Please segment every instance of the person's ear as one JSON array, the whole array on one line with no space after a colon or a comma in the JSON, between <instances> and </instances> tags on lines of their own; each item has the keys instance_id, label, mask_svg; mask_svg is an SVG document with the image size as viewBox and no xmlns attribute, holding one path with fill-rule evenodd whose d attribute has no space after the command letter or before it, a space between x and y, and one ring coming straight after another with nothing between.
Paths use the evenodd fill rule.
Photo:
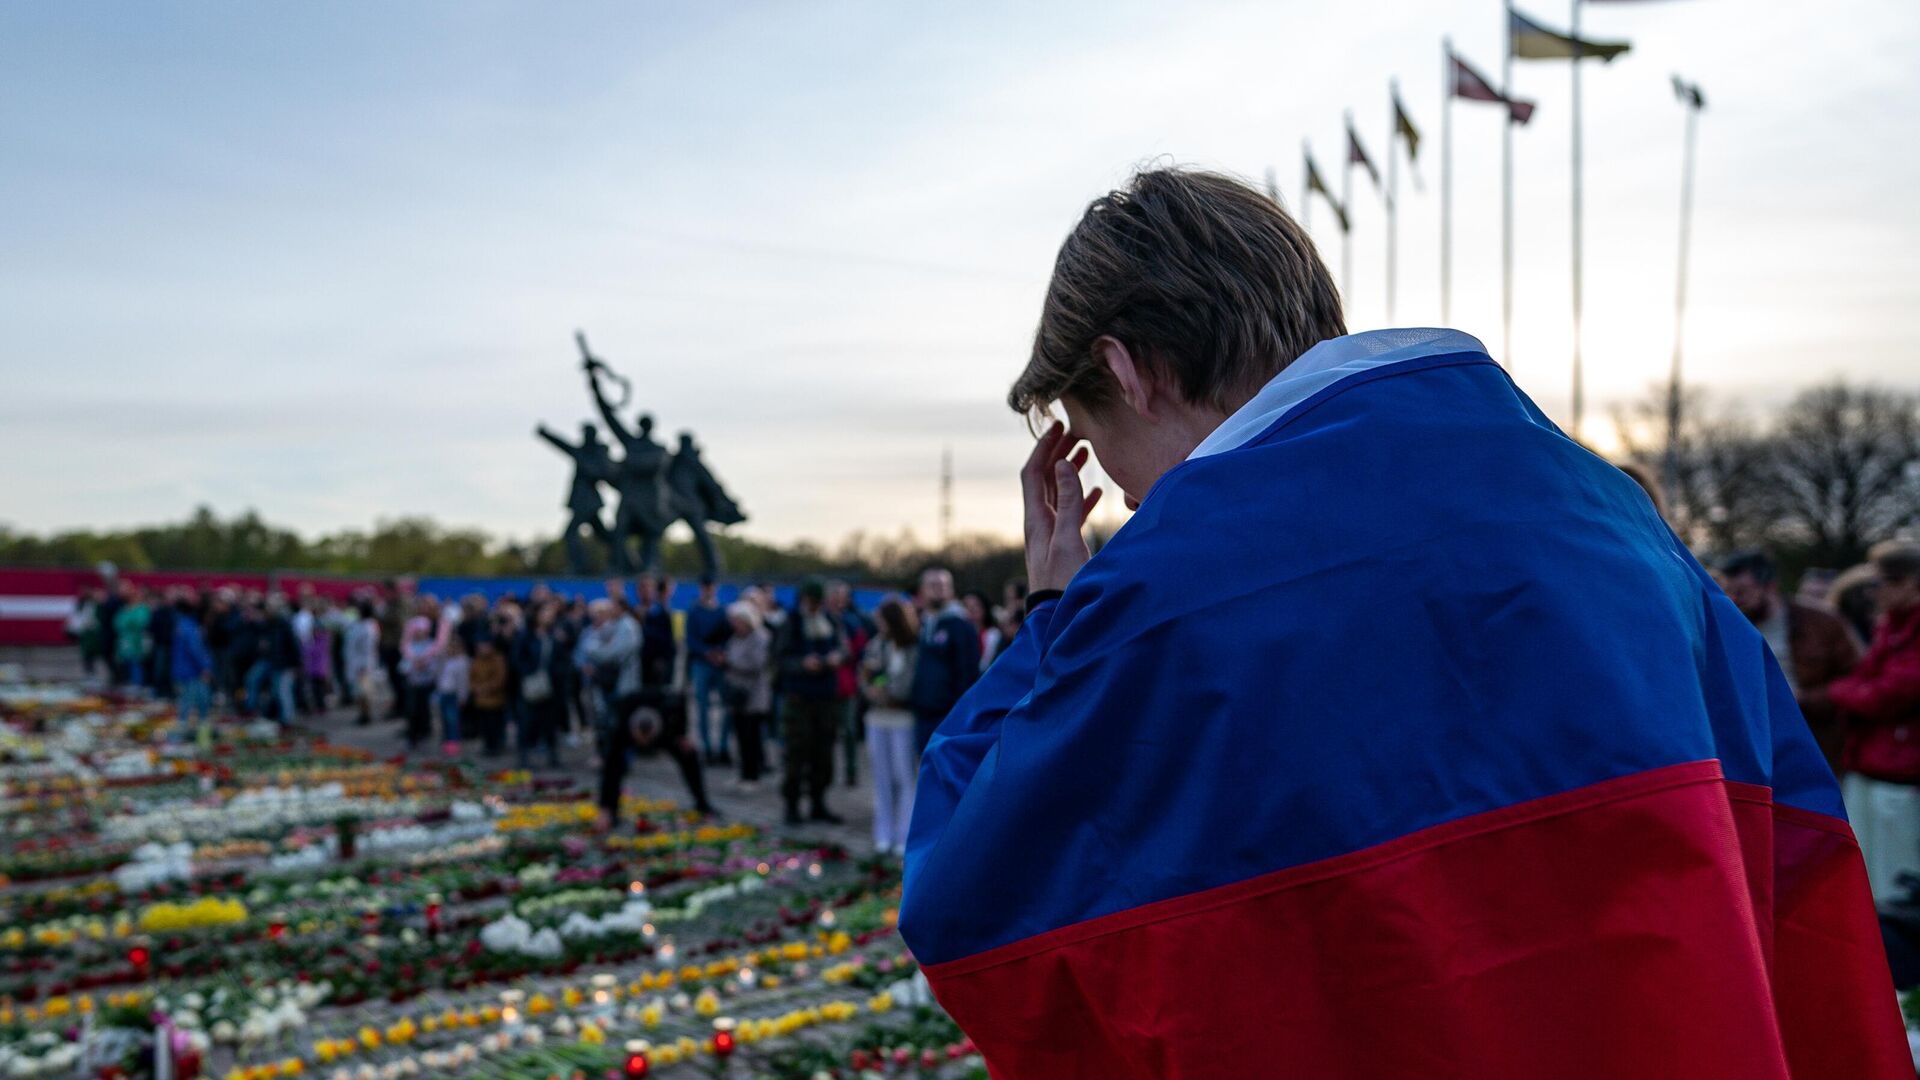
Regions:
<instances>
[{"instance_id":1,"label":"person's ear","mask_svg":"<svg viewBox=\"0 0 1920 1080\"><path fill-rule=\"evenodd\" d=\"M1096 356L1112 377L1126 405L1142 418L1151 422L1157 419L1154 408L1154 388L1151 375L1137 360L1124 343L1110 336L1103 335L1095 340L1093 346Z\"/></svg>"}]
</instances>

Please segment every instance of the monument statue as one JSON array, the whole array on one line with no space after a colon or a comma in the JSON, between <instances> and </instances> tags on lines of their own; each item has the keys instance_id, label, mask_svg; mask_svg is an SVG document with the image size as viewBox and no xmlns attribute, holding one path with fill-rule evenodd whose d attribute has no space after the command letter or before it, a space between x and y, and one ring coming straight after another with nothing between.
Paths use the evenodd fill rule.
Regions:
<instances>
[{"instance_id":1,"label":"monument statue","mask_svg":"<svg viewBox=\"0 0 1920 1080\"><path fill-rule=\"evenodd\" d=\"M614 463L607 445L600 440L596 427L590 423L582 423L580 445L569 443L543 425L536 427L537 434L570 457L576 466L565 506L571 514L564 536L569 571L578 576L594 572L581 533L584 526L604 545L610 542L609 532L600 517L603 501L598 489L599 483L612 480ZM621 550L613 549L609 565L614 572L626 573Z\"/></svg>"},{"instance_id":2,"label":"monument statue","mask_svg":"<svg viewBox=\"0 0 1920 1080\"><path fill-rule=\"evenodd\" d=\"M672 497L672 507L676 520L685 521L691 529L707 573L717 573L720 559L708 529L708 524L731 525L743 522L745 517L736 503L702 462L690 432L682 432L679 437L679 446L667 470L667 478Z\"/></svg>"},{"instance_id":3,"label":"monument statue","mask_svg":"<svg viewBox=\"0 0 1920 1080\"><path fill-rule=\"evenodd\" d=\"M631 398L631 383L590 352L583 333L575 333L590 391L601 416L623 449L621 458L614 460L592 424L583 424L581 445L571 445L541 425L536 433L574 459L576 468L567 504L570 515L566 538L569 565L574 573L590 573L580 533L583 525L609 547L608 567L617 573L657 569L661 537L674 521L685 521L693 531L706 574L720 572L720 557L709 530L711 525L735 525L747 520L737 504L703 463L690 433L681 433L676 454L652 438L653 417L639 412L632 430L627 429L616 414ZM614 488L618 501L611 528L602 523L599 512L603 504L597 486L603 481ZM638 540L639 561L630 560L630 545ZM618 401L609 399L607 383L618 388Z\"/></svg>"}]
</instances>

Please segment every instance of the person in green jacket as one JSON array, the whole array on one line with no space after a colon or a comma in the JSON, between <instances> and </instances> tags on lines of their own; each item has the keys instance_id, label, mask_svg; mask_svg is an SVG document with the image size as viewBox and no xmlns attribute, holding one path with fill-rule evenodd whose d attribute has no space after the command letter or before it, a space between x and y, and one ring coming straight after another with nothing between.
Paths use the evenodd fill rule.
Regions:
<instances>
[{"instance_id":1,"label":"person in green jacket","mask_svg":"<svg viewBox=\"0 0 1920 1080\"><path fill-rule=\"evenodd\" d=\"M147 685L147 655L150 647L149 626L151 618L150 593L142 591L115 615L114 624L117 658L127 676L128 685L139 687Z\"/></svg>"}]
</instances>

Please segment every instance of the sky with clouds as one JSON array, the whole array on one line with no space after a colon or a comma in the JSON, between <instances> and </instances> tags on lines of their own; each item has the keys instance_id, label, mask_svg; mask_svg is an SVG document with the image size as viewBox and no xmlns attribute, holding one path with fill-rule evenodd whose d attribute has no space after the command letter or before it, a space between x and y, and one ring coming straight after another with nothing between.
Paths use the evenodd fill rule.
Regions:
<instances>
[{"instance_id":1,"label":"sky with clouds","mask_svg":"<svg viewBox=\"0 0 1920 1080\"><path fill-rule=\"evenodd\" d=\"M1018 532L1016 470L1030 439L1002 398L1024 358L1055 249L1087 201L1144 162L1171 161L1278 178L1284 202L1298 207L1303 139L1337 186L1347 108L1376 160L1386 155L1391 78L1422 130L1417 191L1402 158L1397 323L1437 323L1441 38L1498 79L1503 8L1490 0L1212 3L343 3L284 5L127 1L0 6L0 388L0 522L30 531L176 520L200 502L317 532L415 513L525 539L559 527L568 463L531 436L538 421L570 431L590 413L570 334L581 326L670 436L691 428L764 539L836 539L851 531L936 533L940 452L954 452L956 529ZM1662 378L1670 356L1683 113L1667 80L1676 71L1703 85L1688 361L1692 377L1757 409L1830 377L1920 385L1919 8L1904 0L1755 5L1677 0L1586 5L1587 34L1633 41L1629 55L1585 70L1589 418ZM1516 144L1516 379L1556 417L1568 407L1570 85L1565 63L1516 63L1515 91L1540 105ZM1454 107L1454 325L1499 342L1499 110ZM1380 201L1356 173L1350 324L1383 326L1386 240ZM1319 206L1311 225L1337 271L1341 239ZM1522 4L1539 21L1565 27L1568 4Z\"/></svg>"}]
</instances>

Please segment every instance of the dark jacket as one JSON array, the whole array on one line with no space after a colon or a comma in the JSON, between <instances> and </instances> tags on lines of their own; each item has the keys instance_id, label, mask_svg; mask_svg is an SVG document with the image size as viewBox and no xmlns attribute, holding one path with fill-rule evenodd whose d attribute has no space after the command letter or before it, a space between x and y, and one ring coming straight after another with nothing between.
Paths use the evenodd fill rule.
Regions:
<instances>
[{"instance_id":1,"label":"dark jacket","mask_svg":"<svg viewBox=\"0 0 1920 1080\"><path fill-rule=\"evenodd\" d=\"M217 652L231 649L235 628L240 620L237 612L232 610L222 611L210 610L205 622L204 642L210 650Z\"/></svg>"},{"instance_id":2,"label":"dark jacket","mask_svg":"<svg viewBox=\"0 0 1920 1080\"><path fill-rule=\"evenodd\" d=\"M523 628L514 638L511 653L511 660L514 670L521 680L541 669L541 654L544 642L547 647L546 670L556 694L566 685L572 663L573 646L557 632L542 633L530 628Z\"/></svg>"},{"instance_id":3,"label":"dark jacket","mask_svg":"<svg viewBox=\"0 0 1920 1080\"><path fill-rule=\"evenodd\" d=\"M847 640L844 628L839 620L822 611L817 618L810 619L795 608L781 626L775 649L783 692L806 700L833 700L838 693L838 675L835 668L824 663L824 658L837 651L845 659L847 652ZM808 656L823 657L823 664L818 670L809 671L804 664ZM809 623L822 632L809 633Z\"/></svg>"},{"instance_id":4,"label":"dark jacket","mask_svg":"<svg viewBox=\"0 0 1920 1080\"><path fill-rule=\"evenodd\" d=\"M101 653L113 662L117 662L117 630L115 621L118 614L125 606L125 601L116 593L110 593L97 608L96 614L101 636Z\"/></svg>"},{"instance_id":5,"label":"dark jacket","mask_svg":"<svg viewBox=\"0 0 1920 1080\"><path fill-rule=\"evenodd\" d=\"M231 662L235 671L242 675L256 662L262 658L266 637L267 623L246 617L245 613L235 610L229 633L229 645Z\"/></svg>"},{"instance_id":6,"label":"dark jacket","mask_svg":"<svg viewBox=\"0 0 1920 1080\"><path fill-rule=\"evenodd\" d=\"M178 617L177 611L171 604L155 604L149 623L149 633L156 658L168 658L169 665L172 654L172 645L175 622Z\"/></svg>"},{"instance_id":7,"label":"dark jacket","mask_svg":"<svg viewBox=\"0 0 1920 1080\"><path fill-rule=\"evenodd\" d=\"M720 606L709 608L697 603L686 610L684 625L685 639L690 658L697 662L704 662L705 654L710 650L723 648L732 634L731 626L725 608Z\"/></svg>"},{"instance_id":8,"label":"dark jacket","mask_svg":"<svg viewBox=\"0 0 1920 1080\"><path fill-rule=\"evenodd\" d=\"M918 652L911 703L914 713L924 717L944 717L979 677L981 665L980 635L973 624L954 606L929 621L923 630Z\"/></svg>"},{"instance_id":9,"label":"dark jacket","mask_svg":"<svg viewBox=\"0 0 1920 1080\"><path fill-rule=\"evenodd\" d=\"M638 615L641 625L641 661L645 680L649 685L664 684L671 680L673 667L677 654L672 613L664 602L656 601L654 605Z\"/></svg>"},{"instance_id":10,"label":"dark jacket","mask_svg":"<svg viewBox=\"0 0 1920 1080\"><path fill-rule=\"evenodd\" d=\"M264 638L260 655L274 671L301 668L302 658L299 641L292 628L290 619L284 615L271 615L264 625Z\"/></svg>"}]
</instances>

